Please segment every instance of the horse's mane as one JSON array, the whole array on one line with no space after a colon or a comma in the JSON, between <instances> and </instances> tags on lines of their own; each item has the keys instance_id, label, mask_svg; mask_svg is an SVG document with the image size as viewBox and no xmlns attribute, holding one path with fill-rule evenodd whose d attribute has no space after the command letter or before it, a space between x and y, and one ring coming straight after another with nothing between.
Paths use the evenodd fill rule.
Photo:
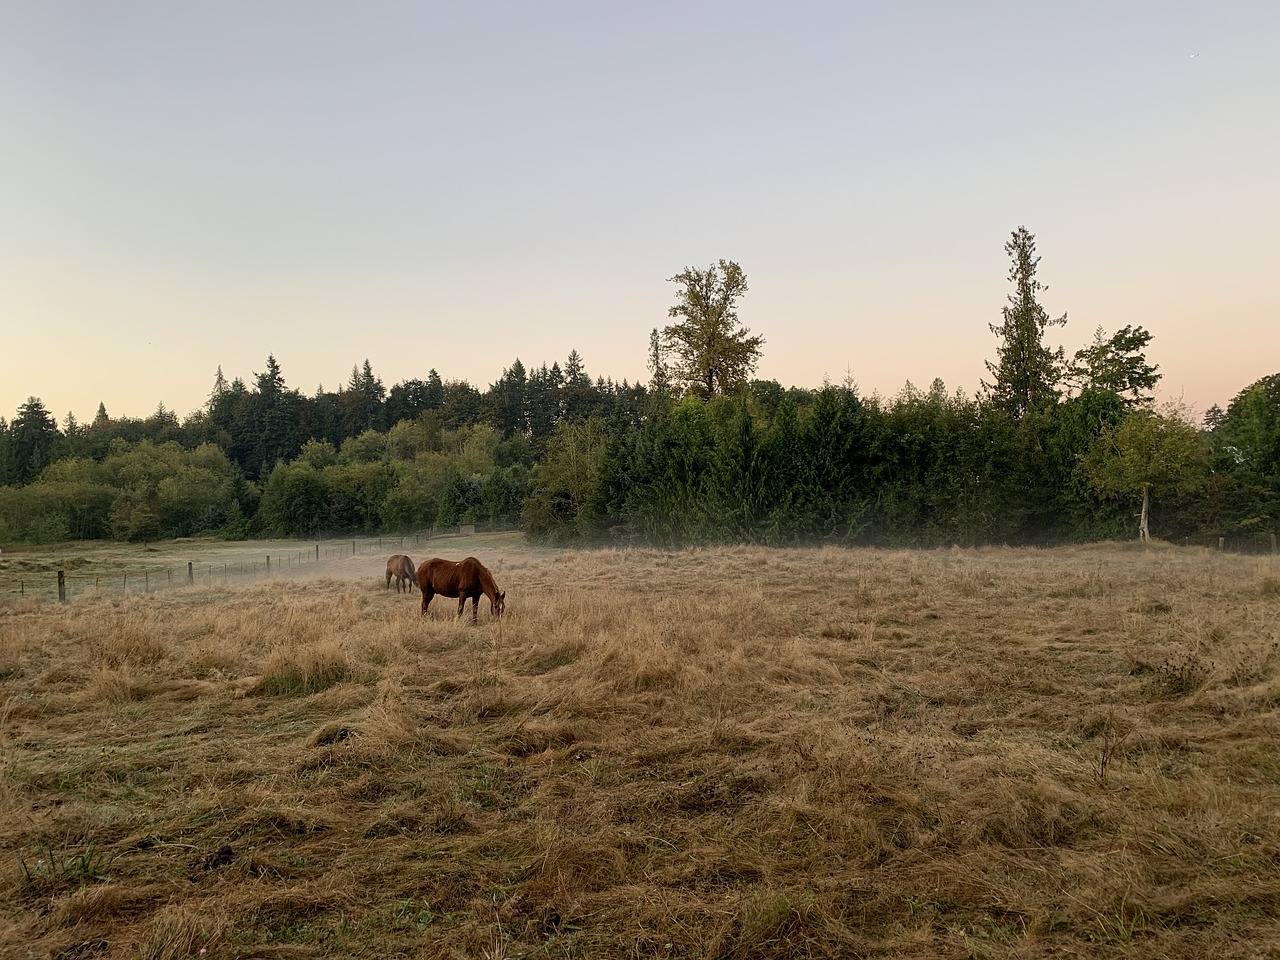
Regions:
<instances>
[{"instance_id":1,"label":"horse's mane","mask_svg":"<svg viewBox=\"0 0 1280 960\"><path fill-rule=\"evenodd\" d=\"M489 570L477 559L473 557L467 557L462 563L470 562L474 565L480 585L482 590L488 598L492 599L496 597L498 592L496 581Z\"/></svg>"}]
</instances>

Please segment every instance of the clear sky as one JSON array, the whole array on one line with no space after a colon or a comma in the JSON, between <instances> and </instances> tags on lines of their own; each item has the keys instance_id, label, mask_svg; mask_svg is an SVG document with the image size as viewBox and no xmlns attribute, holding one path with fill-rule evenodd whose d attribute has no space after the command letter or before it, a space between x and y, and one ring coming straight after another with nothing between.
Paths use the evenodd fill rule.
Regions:
<instances>
[{"instance_id":1,"label":"clear sky","mask_svg":"<svg viewBox=\"0 0 1280 960\"><path fill-rule=\"evenodd\" d=\"M0 417L36 394L57 417L91 418L102 400L112 415L147 416L162 402L183 417L206 401L217 369L249 381L274 353L291 388L337 388L366 357L386 386L435 370L485 389L518 357L529 368L580 352L591 375L645 381L649 330L667 323L676 272L723 258L740 262L750 283L739 317L766 341L757 376L810 387L851 375L865 393L895 394L906 381L977 391L1009 288L1004 243L1019 224L1036 234L1046 310L1069 321L1049 334L1073 353L1102 328L1142 325L1155 336L1147 354L1165 376L1160 388L1201 410L1280 368L1280 4L1276 0L700 2L696 1L330 2L326 0L5 0L0 5Z\"/></svg>"}]
</instances>

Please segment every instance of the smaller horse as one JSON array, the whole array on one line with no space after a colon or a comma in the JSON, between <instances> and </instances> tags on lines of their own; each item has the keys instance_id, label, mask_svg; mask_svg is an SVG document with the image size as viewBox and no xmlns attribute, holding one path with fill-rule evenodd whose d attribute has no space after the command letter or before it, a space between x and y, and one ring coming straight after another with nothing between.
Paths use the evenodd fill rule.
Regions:
<instances>
[{"instance_id":1,"label":"smaller horse","mask_svg":"<svg viewBox=\"0 0 1280 960\"><path fill-rule=\"evenodd\" d=\"M473 556L458 562L435 558L423 562L417 569L417 580L422 596L421 614L426 617L431 599L437 594L449 598L459 598L458 616L462 617L468 597L472 600L473 622L478 620L478 599L482 593L490 600L492 617L500 617L505 608L505 592L499 590L490 571Z\"/></svg>"},{"instance_id":2,"label":"smaller horse","mask_svg":"<svg viewBox=\"0 0 1280 960\"><path fill-rule=\"evenodd\" d=\"M411 559L405 555L394 555L388 559L386 569L386 586L389 587L393 576L396 580L397 592L412 592L412 586L416 581L416 574L415 567Z\"/></svg>"}]
</instances>

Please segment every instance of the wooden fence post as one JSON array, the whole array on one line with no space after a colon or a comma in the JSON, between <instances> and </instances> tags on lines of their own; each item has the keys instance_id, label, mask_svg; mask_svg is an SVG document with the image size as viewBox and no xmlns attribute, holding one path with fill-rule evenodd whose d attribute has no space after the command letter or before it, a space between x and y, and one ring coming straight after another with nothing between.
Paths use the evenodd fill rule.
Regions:
<instances>
[{"instance_id":1,"label":"wooden fence post","mask_svg":"<svg viewBox=\"0 0 1280 960\"><path fill-rule=\"evenodd\" d=\"M320 545L317 543L315 547L315 558L318 562L320 558Z\"/></svg>"},{"instance_id":2,"label":"wooden fence post","mask_svg":"<svg viewBox=\"0 0 1280 960\"><path fill-rule=\"evenodd\" d=\"M1275 555L1277 551L1277 535L1273 532L1270 536L1270 551L1272 555Z\"/></svg>"},{"instance_id":3,"label":"wooden fence post","mask_svg":"<svg viewBox=\"0 0 1280 960\"><path fill-rule=\"evenodd\" d=\"M65 602L65 574L63 570L59 570L57 573L58 595L59 602Z\"/></svg>"},{"instance_id":4,"label":"wooden fence post","mask_svg":"<svg viewBox=\"0 0 1280 960\"><path fill-rule=\"evenodd\" d=\"M1218 537L1218 550L1220 551L1224 550L1225 544L1225 537Z\"/></svg>"},{"instance_id":5,"label":"wooden fence post","mask_svg":"<svg viewBox=\"0 0 1280 960\"><path fill-rule=\"evenodd\" d=\"M271 565L270 557L268 554L266 557L266 571L268 574L270 573Z\"/></svg>"},{"instance_id":6,"label":"wooden fence post","mask_svg":"<svg viewBox=\"0 0 1280 960\"><path fill-rule=\"evenodd\" d=\"M189 583L194 583L193 562L189 560L188 565L188 579Z\"/></svg>"}]
</instances>

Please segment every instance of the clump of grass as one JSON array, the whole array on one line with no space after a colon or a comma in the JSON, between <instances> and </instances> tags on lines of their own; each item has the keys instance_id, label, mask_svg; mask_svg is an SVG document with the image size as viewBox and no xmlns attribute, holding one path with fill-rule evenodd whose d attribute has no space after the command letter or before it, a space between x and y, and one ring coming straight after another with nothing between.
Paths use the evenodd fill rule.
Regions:
<instances>
[{"instance_id":1,"label":"clump of grass","mask_svg":"<svg viewBox=\"0 0 1280 960\"><path fill-rule=\"evenodd\" d=\"M173 904L160 909L145 927L136 954L139 960L187 960L191 958L216 956L217 947L222 946L225 934L229 926L228 918L219 910L185 904Z\"/></svg>"},{"instance_id":2,"label":"clump of grass","mask_svg":"<svg viewBox=\"0 0 1280 960\"><path fill-rule=\"evenodd\" d=\"M150 617L140 617L135 615L115 625L103 646L103 654L107 662L114 666L125 664L144 667L156 664L166 656L166 644L156 633Z\"/></svg>"},{"instance_id":3,"label":"clump of grass","mask_svg":"<svg viewBox=\"0 0 1280 960\"><path fill-rule=\"evenodd\" d=\"M38 847L33 856L17 858L23 891L29 896L44 897L76 889L107 877L114 858L104 850L92 844L75 851L65 846L56 847L49 842Z\"/></svg>"},{"instance_id":4,"label":"clump of grass","mask_svg":"<svg viewBox=\"0 0 1280 960\"><path fill-rule=\"evenodd\" d=\"M151 689L151 682L135 674L133 668L126 664L118 667L100 667L92 671L85 689L88 700L117 705L141 701L147 698Z\"/></svg>"},{"instance_id":5,"label":"clump of grass","mask_svg":"<svg viewBox=\"0 0 1280 960\"><path fill-rule=\"evenodd\" d=\"M1157 696L1166 699L1176 699L1193 693L1205 686L1212 674L1215 663L1191 651L1169 656L1154 667L1153 687Z\"/></svg>"},{"instance_id":6,"label":"clump of grass","mask_svg":"<svg viewBox=\"0 0 1280 960\"><path fill-rule=\"evenodd\" d=\"M280 648L270 655L263 666L262 675L249 691L254 694L301 697L318 693L348 678L352 668L342 648L334 642L299 647Z\"/></svg>"}]
</instances>

